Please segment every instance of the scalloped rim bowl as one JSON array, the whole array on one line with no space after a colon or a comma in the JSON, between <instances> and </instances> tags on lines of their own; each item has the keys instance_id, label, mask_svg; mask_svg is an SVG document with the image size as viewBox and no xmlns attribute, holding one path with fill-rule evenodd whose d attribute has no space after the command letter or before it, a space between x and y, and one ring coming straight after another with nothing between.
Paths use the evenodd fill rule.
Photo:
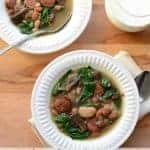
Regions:
<instances>
[{"instance_id":1,"label":"scalloped rim bowl","mask_svg":"<svg viewBox=\"0 0 150 150\"><path fill-rule=\"evenodd\" d=\"M139 114L139 103L138 99L139 97L137 88L135 83L132 77L128 71L116 60L112 57L104 53L91 50L78 50L71 52L67 53L57 58L49 64L47 66L42 72L37 80L33 90L32 97L31 105L32 115L35 125L40 134L47 144L59 149L72 150L92 149L95 150L99 149L104 150L116 149L120 146L125 142L132 132L137 122ZM75 67L83 66L85 65L89 65L96 69L105 73L109 73L109 76L114 79L116 83L117 83L124 94L124 104L122 116L113 129L104 135L98 138L88 140L72 140L71 138L60 132L55 124L52 120L51 114L49 108L50 97L52 88L58 79L69 69Z\"/></svg>"},{"instance_id":2,"label":"scalloped rim bowl","mask_svg":"<svg viewBox=\"0 0 150 150\"><path fill-rule=\"evenodd\" d=\"M79 37L86 27L89 21L91 15L92 9L92 0L73 0L73 11L72 16L70 20L66 26L61 30L58 32L54 34L49 35L36 38L33 39L26 42L17 48L21 51L33 54L45 54L54 52L59 50L69 45ZM13 25L6 11L5 4L5 0L1 0L0 3L0 36L3 40L11 45L12 45L26 36L20 33L16 26Z\"/></svg>"}]
</instances>

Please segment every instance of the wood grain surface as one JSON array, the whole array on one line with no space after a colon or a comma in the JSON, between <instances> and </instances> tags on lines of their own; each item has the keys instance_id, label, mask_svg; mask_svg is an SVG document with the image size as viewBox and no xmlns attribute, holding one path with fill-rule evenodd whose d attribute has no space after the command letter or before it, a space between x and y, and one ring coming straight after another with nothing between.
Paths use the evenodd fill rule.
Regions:
<instances>
[{"instance_id":1,"label":"wood grain surface","mask_svg":"<svg viewBox=\"0 0 150 150\"><path fill-rule=\"evenodd\" d=\"M44 67L55 58L63 53L71 51L77 49L95 49L99 51L103 51L107 53L112 55L116 54L120 50L127 50L134 58L140 66L144 69L150 70L150 28L143 32L137 33L126 33L119 30L114 27L108 20L105 13L104 8L104 0L93 0L93 12L88 26L84 32L77 41L68 47L58 52L52 54L39 56L31 55L19 52L17 49L14 49L8 53L3 56L0 56L0 146L8 147L12 146L17 147L40 147L42 146L37 138L32 131L28 122L28 120L31 116L30 107L30 99L33 86L39 74ZM138 124L134 132L127 142L122 146L127 147L150 147L150 115L146 115ZM7 44L0 39L0 48Z\"/></svg>"}]
</instances>

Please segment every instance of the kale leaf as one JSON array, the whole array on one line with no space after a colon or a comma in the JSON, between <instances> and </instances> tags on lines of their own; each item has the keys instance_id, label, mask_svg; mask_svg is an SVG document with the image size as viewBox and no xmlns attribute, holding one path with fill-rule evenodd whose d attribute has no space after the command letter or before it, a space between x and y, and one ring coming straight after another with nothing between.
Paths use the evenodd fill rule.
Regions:
<instances>
[{"instance_id":1,"label":"kale leaf","mask_svg":"<svg viewBox=\"0 0 150 150\"><path fill-rule=\"evenodd\" d=\"M105 88L110 88L111 86L111 84L110 80L106 78L102 78L101 81L101 85Z\"/></svg>"},{"instance_id":2,"label":"kale leaf","mask_svg":"<svg viewBox=\"0 0 150 150\"><path fill-rule=\"evenodd\" d=\"M55 123L59 123L64 125L65 124L68 122L70 122L70 118L71 120L70 116L64 113L63 113L59 115L58 115L55 121L57 122Z\"/></svg>"},{"instance_id":3,"label":"kale leaf","mask_svg":"<svg viewBox=\"0 0 150 150\"><path fill-rule=\"evenodd\" d=\"M24 20L19 26L19 28L21 32L21 33L26 34L31 34L32 32L33 27L34 29L34 22L29 20Z\"/></svg>"},{"instance_id":4,"label":"kale leaf","mask_svg":"<svg viewBox=\"0 0 150 150\"><path fill-rule=\"evenodd\" d=\"M64 89L63 85L66 79L70 74L72 71L73 70L70 70L66 72L62 77L62 78L59 79L59 80L55 85L52 91L52 95L55 96L56 96L66 90Z\"/></svg>"},{"instance_id":5,"label":"kale leaf","mask_svg":"<svg viewBox=\"0 0 150 150\"><path fill-rule=\"evenodd\" d=\"M88 99L93 96L95 88L95 82L94 81L92 82L84 82L83 85L83 89L79 99L79 103L81 104L85 104L87 100Z\"/></svg>"},{"instance_id":6,"label":"kale leaf","mask_svg":"<svg viewBox=\"0 0 150 150\"><path fill-rule=\"evenodd\" d=\"M85 104L89 98L93 96L95 89L95 85L93 72L91 71L93 71L91 67L82 67L84 68L80 68L78 72L78 76L79 76L81 80L83 85L83 89L81 95L80 95L78 103L81 104Z\"/></svg>"},{"instance_id":7,"label":"kale leaf","mask_svg":"<svg viewBox=\"0 0 150 150\"><path fill-rule=\"evenodd\" d=\"M41 16L41 20L40 18L41 22L40 26L43 27L49 25L50 25L50 14L52 13L53 7L47 8L49 7L45 7L42 9Z\"/></svg>"},{"instance_id":8,"label":"kale leaf","mask_svg":"<svg viewBox=\"0 0 150 150\"><path fill-rule=\"evenodd\" d=\"M78 74L82 81L85 82L93 81L94 80L94 76L92 72L92 68L89 66L87 67L83 67L79 69Z\"/></svg>"},{"instance_id":9,"label":"kale leaf","mask_svg":"<svg viewBox=\"0 0 150 150\"><path fill-rule=\"evenodd\" d=\"M110 100L111 98L115 97L119 97L120 95L117 91L116 89L112 88L113 89L106 90L104 94L102 95L101 100L104 101Z\"/></svg>"},{"instance_id":10,"label":"kale leaf","mask_svg":"<svg viewBox=\"0 0 150 150\"><path fill-rule=\"evenodd\" d=\"M55 121L56 121L57 124L61 125L61 128L62 126L64 132L73 139L84 139L88 137L89 137L90 133L89 131L81 131L81 129L76 127L75 128L73 124L70 116L64 113L63 113L59 115L58 115Z\"/></svg>"},{"instance_id":11,"label":"kale leaf","mask_svg":"<svg viewBox=\"0 0 150 150\"><path fill-rule=\"evenodd\" d=\"M121 98L119 99L114 100L114 103L117 109L121 109L122 105L122 101Z\"/></svg>"}]
</instances>

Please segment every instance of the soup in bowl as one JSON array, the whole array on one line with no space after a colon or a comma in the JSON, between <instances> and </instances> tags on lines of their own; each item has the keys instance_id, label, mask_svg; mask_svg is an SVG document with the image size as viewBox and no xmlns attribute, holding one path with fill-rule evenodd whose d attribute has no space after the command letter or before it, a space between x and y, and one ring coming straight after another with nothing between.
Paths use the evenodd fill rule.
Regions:
<instances>
[{"instance_id":1,"label":"soup in bowl","mask_svg":"<svg viewBox=\"0 0 150 150\"><path fill-rule=\"evenodd\" d=\"M97 137L103 133L103 134L108 130L110 130L121 116L123 96L119 90L116 85L114 85L110 79L105 75L89 66L85 66L77 69L71 69L66 72L57 82L54 86L52 91L52 95L50 105L50 109L53 118L59 129L69 136L73 139L84 139Z\"/></svg>"},{"instance_id":2,"label":"soup in bowl","mask_svg":"<svg viewBox=\"0 0 150 150\"><path fill-rule=\"evenodd\" d=\"M116 60L112 57L106 54L92 50L79 50L67 53L53 60L41 73L35 85L33 90L31 106L32 112L32 118L39 133L47 144L56 148L65 150L92 149L116 149L125 142L132 132L137 122L139 113L139 97L137 88L135 82L132 77L124 67Z\"/></svg>"},{"instance_id":3,"label":"soup in bowl","mask_svg":"<svg viewBox=\"0 0 150 150\"><path fill-rule=\"evenodd\" d=\"M19 29L21 33L26 34L30 34L35 32L39 30L44 28L54 30L58 28L58 26L64 25L65 21L66 23L66 18L67 18L70 13L71 15L73 2L72 0L6 0L6 6L8 14L11 20Z\"/></svg>"}]
</instances>

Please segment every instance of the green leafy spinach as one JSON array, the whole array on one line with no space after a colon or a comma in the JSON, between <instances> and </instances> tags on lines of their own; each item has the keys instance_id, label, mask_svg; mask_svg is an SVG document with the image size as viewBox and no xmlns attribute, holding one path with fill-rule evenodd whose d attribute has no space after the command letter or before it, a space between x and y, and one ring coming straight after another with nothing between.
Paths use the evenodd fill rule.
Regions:
<instances>
[{"instance_id":1,"label":"green leafy spinach","mask_svg":"<svg viewBox=\"0 0 150 150\"><path fill-rule=\"evenodd\" d=\"M87 67L83 67L79 69L78 74L82 81L85 82L93 81L94 80L94 76L92 72L92 68L89 66Z\"/></svg>"},{"instance_id":2,"label":"green leafy spinach","mask_svg":"<svg viewBox=\"0 0 150 150\"><path fill-rule=\"evenodd\" d=\"M93 96L95 88L95 82L94 81L92 82L84 82L83 85L83 89L79 99L79 103L81 104L85 104L89 98Z\"/></svg>"},{"instance_id":3,"label":"green leafy spinach","mask_svg":"<svg viewBox=\"0 0 150 150\"><path fill-rule=\"evenodd\" d=\"M85 104L89 98L93 96L95 88L94 75L93 77L92 68L90 67L84 67L79 69L78 74L81 80L83 85L83 89L81 94L79 98L79 104Z\"/></svg>"},{"instance_id":4,"label":"green leafy spinach","mask_svg":"<svg viewBox=\"0 0 150 150\"><path fill-rule=\"evenodd\" d=\"M101 85L105 88L110 88L111 87L111 83L110 80L109 80L106 78L102 78L101 81Z\"/></svg>"},{"instance_id":5,"label":"green leafy spinach","mask_svg":"<svg viewBox=\"0 0 150 150\"><path fill-rule=\"evenodd\" d=\"M56 121L57 124L61 125L61 126L63 129L64 133L65 133L73 139L84 139L90 136L90 132L88 131L82 131L78 128L74 127L74 126L73 124L70 116L64 113L63 113L59 115L58 115L55 121Z\"/></svg>"},{"instance_id":6,"label":"green leafy spinach","mask_svg":"<svg viewBox=\"0 0 150 150\"><path fill-rule=\"evenodd\" d=\"M114 99L114 103L117 109L121 109L122 105L122 100L120 99L116 99L115 101Z\"/></svg>"},{"instance_id":7,"label":"green leafy spinach","mask_svg":"<svg viewBox=\"0 0 150 150\"><path fill-rule=\"evenodd\" d=\"M102 101L106 101L111 99L113 97L119 97L120 94L118 93L116 89L112 88L113 89L106 90L102 97L101 98Z\"/></svg>"},{"instance_id":8,"label":"green leafy spinach","mask_svg":"<svg viewBox=\"0 0 150 150\"><path fill-rule=\"evenodd\" d=\"M56 96L66 90L64 88L63 86L63 82L64 83L66 79L72 71L73 70L70 70L66 72L59 80L55 85L52 91L52 95L55 96Z\"/></svg>"},{"instance_id":9,"label":"green leafy spinach","mask_svg":"<svg viewBox=\"0 0 150 150\"><path fill-rule=\"evenodd\" d=\"M41 22L40 26L43 27L49 25L50 25L50 14L52 13L53 7L47 8L49 7L45 7L42 9L41 16L41 20L40 18Z\"/></svg>"},{"instance_id":10,"label":"green leafy spinach","mask_svg":"<svg viewBox=\"0 0 150 150\"><path fill-rule=\"evenodd\" d=\"M31 34L32 32L33 27L34 29L34 22L29 20L24 20L19 26L19 28L21 32L21 33L26 34Z\"/></svg>"}]
</instances>

